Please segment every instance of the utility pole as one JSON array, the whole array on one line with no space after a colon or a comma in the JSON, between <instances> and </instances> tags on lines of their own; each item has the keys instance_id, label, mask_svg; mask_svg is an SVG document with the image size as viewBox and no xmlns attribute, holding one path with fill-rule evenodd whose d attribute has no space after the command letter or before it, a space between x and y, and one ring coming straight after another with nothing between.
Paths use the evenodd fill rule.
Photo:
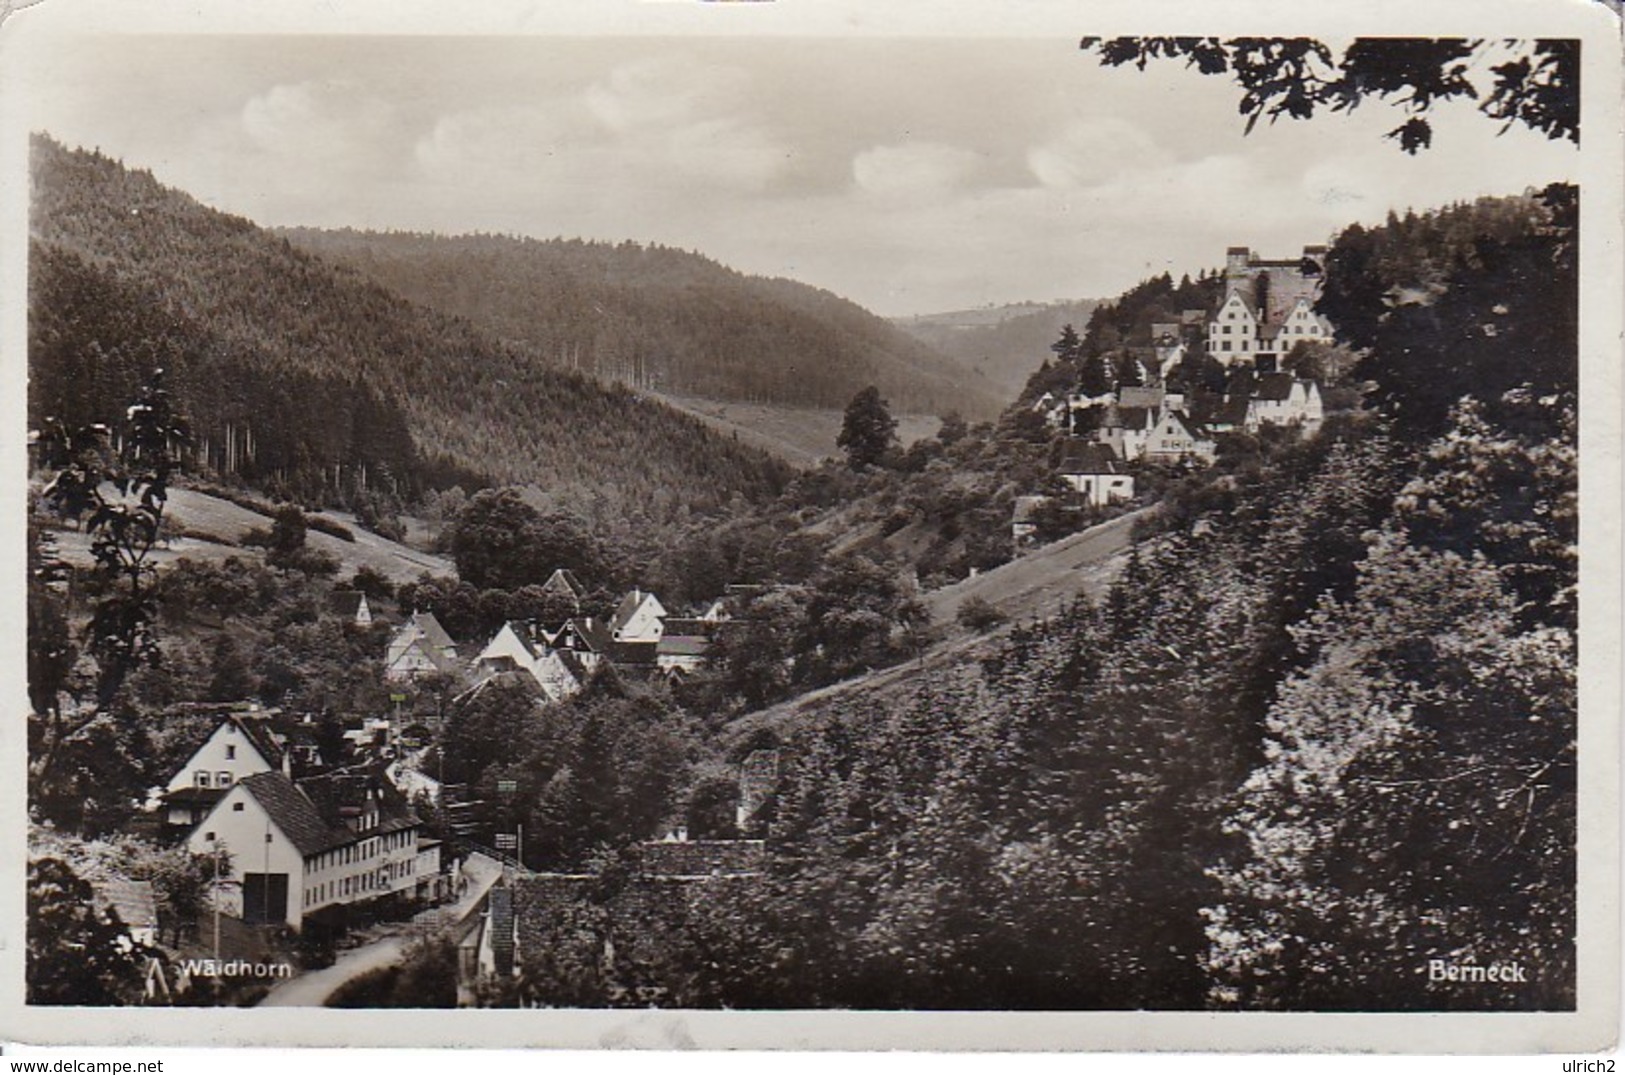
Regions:
<instances>
[{"instance_id":1,"label":"utility pole","mask_svg":"<svg viewBox=\"0 0 1625 1075\"><path fill-rule=\"evenodd\" d=\"M219 906L220 872L220 852L218 839L211 841L214 878L211 902L213 906L213 953L216 969L219 965L220 951L220 910Z\"/></svg>"}]
</instances>

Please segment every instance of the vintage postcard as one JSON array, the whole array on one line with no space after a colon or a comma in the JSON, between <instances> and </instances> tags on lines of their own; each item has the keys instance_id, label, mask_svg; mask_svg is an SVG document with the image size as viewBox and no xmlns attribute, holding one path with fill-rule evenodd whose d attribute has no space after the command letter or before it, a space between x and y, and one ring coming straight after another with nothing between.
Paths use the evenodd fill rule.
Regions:
<instances>
[{"instance_id":1,"label":"vintage postcard","mask_svg":"<svg viewBox=\"0 0 1625 1075\"><path fill-rule=\"evenodd\" d=\"M91 1044L1579 1052L1615 1042L1619 1004L1621 53L1617 11L1589 2L1408 5L619 0L376 5L49 1L0 7L0 351L11 386L2 405L6 720L0 728L0 1041Z\"/></svg>"}]
</instances>

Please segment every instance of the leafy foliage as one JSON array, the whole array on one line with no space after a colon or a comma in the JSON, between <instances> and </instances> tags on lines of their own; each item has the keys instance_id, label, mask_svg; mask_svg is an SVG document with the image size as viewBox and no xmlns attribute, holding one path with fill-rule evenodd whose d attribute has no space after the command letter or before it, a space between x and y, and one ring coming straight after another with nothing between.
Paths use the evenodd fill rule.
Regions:
<instances>
[{"instance_id":1,"label":"leafy foliage","mask_svg":"<svg viewBox=\"0 0 1625 1075\"><path fill-rule=\"evenodd\" d=\"M1085 37L1081 48L1098 53L1103 66L1133 64L1142 71L1151 60L1180 58L1204 75L1231 75L1243 92L1238 106L1249 134L1261 118L1308 120L1320 110L1347 113L1369 98L1389 100L1411 116L1387 134L1411 155L1431 145L1433 130L1426 114L1438 103L1460 98L1479 101L1479 111L1508 127L1518 122L1553 138L1579 142L1579 41L1546 39L1502 43L1464 38L1359 38L1339 54L1325 44L1311 38ZM1486 93L1473 78L1476 61L1501 57L1489 68L1495 79Z\"/></svg>"}]
</instances>

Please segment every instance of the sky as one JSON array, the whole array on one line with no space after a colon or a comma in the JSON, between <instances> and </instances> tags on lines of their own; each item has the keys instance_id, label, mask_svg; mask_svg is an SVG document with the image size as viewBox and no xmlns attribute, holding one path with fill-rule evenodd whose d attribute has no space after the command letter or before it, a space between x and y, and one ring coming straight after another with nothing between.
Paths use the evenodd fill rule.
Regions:
<instances>
[{"instance_id":1,"label":"sky","mask_svg":"<svg viewBox=\"0 0 1625 1075\"><path fill-rule=\"evenodd\" d=\"M1113 296L1147 275L1218 267L1231 244L1286 257L1355 221L1380 222L1390 208L1423 208L1575 176L1579 151L1520 128L1504 133L1466 104L1435 113L1435 147L1411 158L1381 136L1405 117L1381 102L1303 123L1263 124L1245 136L1234 85L1169 64L1107 70L1077 48L1077 37L951 38L172 36L87 36L79 46L34 60L27 123L70 145L98 148L213 206L267 225L507 233L655 243L695 250L741 271L801 279L892 317L1015 302Z\"/></svg>"}]
</instances>

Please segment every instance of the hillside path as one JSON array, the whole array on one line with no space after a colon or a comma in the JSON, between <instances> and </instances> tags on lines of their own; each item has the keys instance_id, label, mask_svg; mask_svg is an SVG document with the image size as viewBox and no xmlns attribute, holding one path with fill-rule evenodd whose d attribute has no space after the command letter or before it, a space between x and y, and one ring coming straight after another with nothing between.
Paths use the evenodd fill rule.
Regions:
<instances>
[{"instance_id":1,"label":"hillside path","mask_svg":"<svg viewBox=\"0 0 1625 1075\"><path fill-rule=\"evenodd\" d=\"M895 689L920 673L969 659L996 644L1009 628L982 634L967 632L953 620L961 604L973 596L981 597L1015 623L1053 615L1078 596L1101 598L1121 568L1132 541L1133 523L1150 509L1145 507L1031 551L1013 561L969 579L925 594L922 598L933 623L946 630L948 636L910 661L822 687L732 721L735 730L775 724L804 712L823 708L852 696Z\"/></svg>"}]
</instances>

